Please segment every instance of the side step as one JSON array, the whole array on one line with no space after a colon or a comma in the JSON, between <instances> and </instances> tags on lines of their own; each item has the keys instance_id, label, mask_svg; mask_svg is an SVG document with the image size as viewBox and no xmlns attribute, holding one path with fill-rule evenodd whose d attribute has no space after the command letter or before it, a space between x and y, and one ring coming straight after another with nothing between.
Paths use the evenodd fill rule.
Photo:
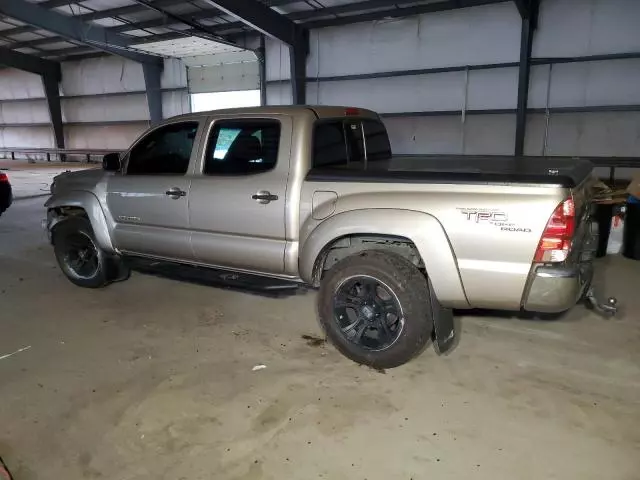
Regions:
<instances>
[{"instance_id":1,"label":"side step","mask_svg":"<svg viewBox=\"0 0 640 480\"><path fill-rule=\"evenodd\" d=\"M305 286L300 283L249 274L168 262L135 257L126 257L126 263L131 269L141 273L164 277L172 279L221 288L234 290L277 298L307 292Z\"/></svg>"}]
</instances>

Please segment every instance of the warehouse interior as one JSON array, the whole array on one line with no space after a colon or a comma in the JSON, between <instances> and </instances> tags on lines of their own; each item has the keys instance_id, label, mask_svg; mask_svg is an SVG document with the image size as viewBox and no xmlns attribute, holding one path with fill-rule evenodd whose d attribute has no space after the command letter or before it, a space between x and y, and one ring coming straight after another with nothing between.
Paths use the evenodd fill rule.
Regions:
<instances>
[{"instance_id":1,"label":"warehouse interior","mask_svg":"<svg viewBox=\"0 0 640 480\"><path fill-rule=\"evenodd\" d=\"M431 349L405 366L381 372L351 363L325 342L315 318L314 290L279 300L140 274L100 291L77 289L60 274L41 227L50 183L57 172L91 167L82 160L99 161L104 153L125 151L146 129L177 115L236 107L295 105L338 105L376 110L386 126L394 154L453 156L514 155L534 162L541 157L578 157L592 160L601 179L625 188L640 166L640 1L625 0L0 0L0 169L14 182L14 203L0 218L0 461L0 480L49 478L185 479L360 478L368 479L475 478L638 479L640 368L637 284L640 278L639 262L613 254L597 260L601 290L618 298L622 313L610 320L580 306L553 320L483 311L459 314L459 342L450 354L439 355Z\"/></svg>"}]
</instances>

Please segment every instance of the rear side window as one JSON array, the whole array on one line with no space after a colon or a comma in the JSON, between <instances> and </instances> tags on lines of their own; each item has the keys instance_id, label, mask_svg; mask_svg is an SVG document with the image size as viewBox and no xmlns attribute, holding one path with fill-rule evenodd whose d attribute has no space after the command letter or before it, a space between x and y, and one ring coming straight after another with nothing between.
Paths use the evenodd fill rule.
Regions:
<instances>
[{"instance_id":1,"label":"rear side window","mask_svg":"<svg viewBox=\"0 0 640 480\"><path fill-rule=\"evenodd\" d=\"M277 120L227 120L216 121L208 143L204 167L204 175L247 175L261 173L271 170L276 166L279 146L281 126Z\"/></svg>"},{"instance_id":2,"label":"rear side window","mask_svg":"<svg viewBox=\"0 0 640 480\"><path fill-rule=\"evenodd\" d=\"M183 175L187 172L198 126L198 122L180 122L160 127L152 131L139 141L130 152L127 164L127 175Z\"/></svg>"},{"instance_id":3,"label":"rear side window","mask_svg":"<svg viewBox=\"0 0 640 480\"><path fill-rule=\"evenodd\" d=\"M313 142L313 167L341 167L364 168L366 163L373 161L388 160L391 156L391 150L386 130L382 122L366 119L338 119L340 120L322 121L317 122L314 129Z\"/></svg>"},{"instance_id":4,"label":"rear side window","mask_svg":"<svg viewBox=\"0 0 640 480\"><path fill-rule=\"evenodd\" d=\"M384 125L380 121L367 120L362 121L363 128L368 162L372 161L389 160L392 154L388 134Z\"/></svg>"}]
</instances>

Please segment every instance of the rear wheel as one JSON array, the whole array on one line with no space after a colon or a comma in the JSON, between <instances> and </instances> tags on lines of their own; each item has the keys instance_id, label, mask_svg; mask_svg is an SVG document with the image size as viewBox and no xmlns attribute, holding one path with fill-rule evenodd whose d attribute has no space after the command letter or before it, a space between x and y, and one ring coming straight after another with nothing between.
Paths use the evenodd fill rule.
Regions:
<instances>
[{"instance_id":1,"label":"rear wheel","mask_svg":"<svg viewBox=\"0 0 640 480\"><path fill-rule=\"evenodd\" d=\"M422 351L430 339L433 327L427 279L411 262L396 254L380 251L366 251L342 260L326 273L322 281L318 298L318 309L320 321L328 337L341 353L358 363L377 368L392 368L406 363Z\"/></svg>"},{"instance_id":2,"label":"rear wheel","mask_svg":"<svg viewBox=\"0 0 640 480\"><path fill-rule=\"evenodd\" d=\"M53 235L54 252L59 266L67 278L76 285L88 288L97 288L105 286L112 280L116 271L116 264L97 244L94 234L89 221L81 216L64 220L54 228Z\"/></svg>"}]
</instances>

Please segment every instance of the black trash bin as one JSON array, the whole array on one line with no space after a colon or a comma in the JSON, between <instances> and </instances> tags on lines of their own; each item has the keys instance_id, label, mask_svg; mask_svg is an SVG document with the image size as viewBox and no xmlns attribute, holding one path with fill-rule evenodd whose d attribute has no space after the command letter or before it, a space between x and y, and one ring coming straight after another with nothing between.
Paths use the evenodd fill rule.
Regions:
<instances>
[{"instance_id":1,"label":"black trash bin","mask_svg":"<svg viewBox=\"0 0 640 480\"><path fill-rule=\"evenodd\" d=\"M598 240L598 244L596 252L596 257L602 257L606 256L608 242L611 230L611 223L614 213L615 204L596 204L595 215L595 220L598 226L598 231L599 235Z\"/></svg>"},{"instance_id":2,"label":"black trash bin","mask_svg":"<svg viewBox=\"0 0 640 480\"><path fill-rule=\"evenodd\" d=\"M623 235L622 255L631 259L640 260L640 201L636 199L632 199L627 203Z\"/></svg>"}]
</instances>

